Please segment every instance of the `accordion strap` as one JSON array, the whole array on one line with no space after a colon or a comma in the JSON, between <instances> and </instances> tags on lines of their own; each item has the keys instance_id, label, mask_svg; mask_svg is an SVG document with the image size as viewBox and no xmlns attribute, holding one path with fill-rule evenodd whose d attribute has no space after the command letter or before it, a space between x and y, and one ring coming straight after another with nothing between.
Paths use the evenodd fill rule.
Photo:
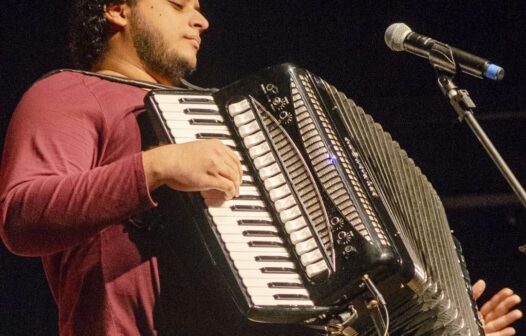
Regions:
<instances>
[{"instance_id":1,"label":"accordion strap","mask_svg":"<svg viewBox=\"0 0 526 336\"><path fill-rule=\"evenodd\" d=\"M147 89L181 89L205 91L214 92L218 89L210 88L203 88L196 85L192 84L184 79L181 79L181 83L184 87L178 87L149 82L121 77L105 74L83 70L71 69L58 69L45 74L40 80L48 77L57 73L70 72L78 73L90 76L94 76L103 79L115 82L129 85Z\"/></svg>"}]
</instances>

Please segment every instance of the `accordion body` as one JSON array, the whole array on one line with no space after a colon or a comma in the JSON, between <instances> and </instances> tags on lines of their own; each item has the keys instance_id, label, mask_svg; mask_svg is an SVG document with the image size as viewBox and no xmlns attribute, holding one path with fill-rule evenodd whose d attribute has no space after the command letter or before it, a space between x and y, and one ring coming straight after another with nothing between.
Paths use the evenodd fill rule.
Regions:
<instances>
[{"instance_id":1,"label":"accordion body","mask_svg":"<svg viewBox=\"0 0 526 336\"><path fill-rule=\"evenodd\" d=\"M314 74L289 64L269 68L217 91L175 90L153 90L145 99L146 110L159 143L181 143L203 139L218 139L231 147L240 158L244 173L240 196L217 206L208 206L199 195L173 192L178 207L185 209L197 234L194 239L205 247L237 307L246 318L256 322L305 324L323 330L336 325L348 335L375 335L387 326L391 335L483 335L460 248L453 238L440 200L432 186L403 149L367 114L351 100Z\"/></svg>"}]
</instances>

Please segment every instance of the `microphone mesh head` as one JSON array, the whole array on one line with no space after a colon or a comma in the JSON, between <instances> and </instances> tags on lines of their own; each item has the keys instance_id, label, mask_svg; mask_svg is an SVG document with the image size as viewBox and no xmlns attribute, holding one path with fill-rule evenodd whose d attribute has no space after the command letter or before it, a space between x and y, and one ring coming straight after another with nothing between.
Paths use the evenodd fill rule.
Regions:
<instances>
[{"instance_id":1,"label":"microphone mesh head","mask_svg":"<svg viewBox=\"0 0 526 336\"><path fill-rule=\"evenodd\" d=\"M412 32L412 31L406 24L402 23L394 23L387 28L385 32L384 39L388 47L392 50L397 51L401 51L405 50L404 41L408 34Z\"/></svg>"}]
</instances>

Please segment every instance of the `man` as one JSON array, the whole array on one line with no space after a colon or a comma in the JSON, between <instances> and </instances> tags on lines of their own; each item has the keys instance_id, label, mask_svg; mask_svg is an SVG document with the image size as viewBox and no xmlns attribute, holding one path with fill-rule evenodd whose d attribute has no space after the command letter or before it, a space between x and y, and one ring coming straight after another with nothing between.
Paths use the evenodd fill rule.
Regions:
<instances>
[{"instance_id":1,"label":"man","mask_svg":"<svg viewBox=\"0 0 526 336\"><path fill-rule=\"evenodd\" d=\"M156 206L149 194L163 184L180 191L199 191L206 197L229 199L238 195L241 178L241 166L235 154L220 142L214 140L163 146L142 152L136 117L143 109L144 89L76 73L59 73L37 82L23 97L12 119L5 145L0 182L1 206L1 238L11 251L20 255L41 256L51 289L58 306L60 335L133 335L178 334L219 335L230 321L220 321L206 311L207 301L191 284L186 284L184 272L177 272L180 261L173 260L173 288L166 288L159 278L159 252L164 249L151 243L147 233L138 236L128 224L128 219ZM74 12L72 50L79 67L103 74L161 84L180 85L182 78L195 68L202 33L208 28L208 22L200 12L198 0L78 0ZM520 299L505 291L488 303L484 316L494 336L514 334L513 330L506 327L521 316L519 311L508 312ZM269 334L302 334L301 330L268 327L235 321L232 334L245 334L265 330Z\"/></svg>"}]
</instances>

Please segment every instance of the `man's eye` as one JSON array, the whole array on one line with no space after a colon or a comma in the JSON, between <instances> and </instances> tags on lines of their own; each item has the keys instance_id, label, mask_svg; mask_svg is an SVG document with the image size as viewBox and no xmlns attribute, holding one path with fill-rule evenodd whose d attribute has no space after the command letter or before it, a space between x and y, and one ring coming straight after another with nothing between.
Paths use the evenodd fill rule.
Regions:
<instances>
[{"instance_id":1,"label":"man's eye","mask_svg":"<svg viewBox=\"0 0 526 336\"><path fill-rule=\"evenodd\" d=\"M184 5L179 1L168 1L177 9L183 9L184 7Z\"/></svg>"}]
</instances>

